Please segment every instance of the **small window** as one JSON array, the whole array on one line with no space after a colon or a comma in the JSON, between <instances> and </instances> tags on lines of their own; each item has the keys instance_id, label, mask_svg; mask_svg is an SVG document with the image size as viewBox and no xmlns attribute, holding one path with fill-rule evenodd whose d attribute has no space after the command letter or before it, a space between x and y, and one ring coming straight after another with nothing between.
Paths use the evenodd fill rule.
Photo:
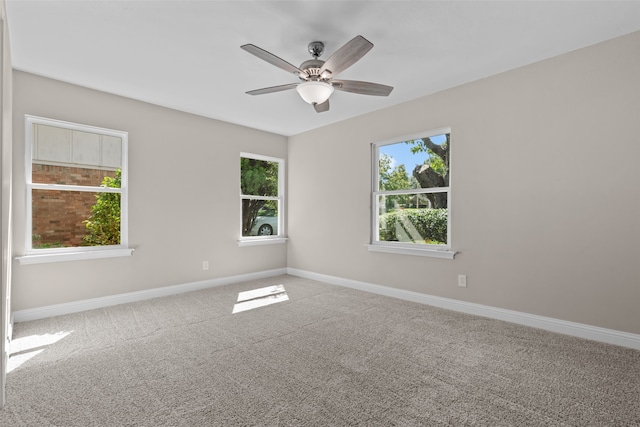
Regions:
<instances>
[{"instance_id":1,"label":"small window","mask_svg":"<svg viewBox=\"0 0 640 427\"><path fill-rule=\"evenodd\" d=\"M397 141L374 144L373 149L373 186L372 245L395 246L401 248L432 250L448 250L450 246L451 227L450 222L450 130L446 129L416 135Z\"/></svg>"},{"instance_id":2,"label":"small window","mask_svg":"<svg viewBox=\"0 0 640 427\"><path fill-rule=\"evenodd\" d=\"M30 116L26 116L26 156L27 218L26 255L58 254L127 248L127 132L118 131Z\"/></svg>"},{"instance_id":3,"label":"small window","mask_svg":"<svg viewBox=\"0 0 640 427\"><path fill-rule=\"evenodd\" d=\"M283 209L284 193L283 189L284 177L284 160L280 159L245 153L241 153L240 163L241 240L261 240L276 237L283 237Z\"/></svg>"}]
</instances>

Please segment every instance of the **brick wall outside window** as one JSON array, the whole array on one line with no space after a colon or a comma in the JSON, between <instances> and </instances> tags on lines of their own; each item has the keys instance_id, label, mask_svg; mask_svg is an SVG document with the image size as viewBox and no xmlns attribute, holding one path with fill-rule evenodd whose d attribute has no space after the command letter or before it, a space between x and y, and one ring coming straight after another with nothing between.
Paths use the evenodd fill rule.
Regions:
<instances>
[{"instance_id":1,"label":"brick wall outside window","mask_svg":"<svg viewBox=\"0 0 640 427\"><path fill-rule=\"evenodd\" d=\"M96 193L75 191L43 190L33 190L32 199L32 221L33 247L58 247L83 246L83 237L87 234L84 222L91 214L91 208L96 202ZM99 186L105 176L115 177L115 171L51 165L33 164L32 169L33 182L41 183L92 186Z\"/></svg>"}]
</instances>

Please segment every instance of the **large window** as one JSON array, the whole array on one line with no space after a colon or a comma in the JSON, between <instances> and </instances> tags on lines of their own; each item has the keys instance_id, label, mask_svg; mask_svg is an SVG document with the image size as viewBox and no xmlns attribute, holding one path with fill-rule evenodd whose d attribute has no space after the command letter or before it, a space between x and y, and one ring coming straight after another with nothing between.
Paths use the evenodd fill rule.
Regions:
<instances>
[{"instance_id":1,"label":"large window","mask_svg":"<svg viewBox=\"0 0 640 427\"><path fill-rule=\"evenodd\" d=\"M372 243L370 250L383 250L393 252L431 255L452 258L450 239L451 234L450 213L450 154L451 142L449 129L442 129L373 145Z\"/></svg>"},{"instance_id":2,"label":"large window","mask_svg":"<svg viewBox=\"0 0 640 427\"><path fill-rule=\"evenodd\" d=\"M30 116L26 116L26 186L27 190L26 255L21 262L30 262L29 257L50 260L93 258L132 254L127 245L127 132L118 131Z\"/></svg>"},{"instance_id":3,"label":"large window","mask_svg":"<svg viewBox=\"0 0 640 427\"><path fill-rule=\"evenodd\" d=\"M245 153L241 153L240 164L241 234L241 241L247 242L254 241L265 241L283 237L284 175L284 160L275 158Z\"/></svg>"}]
</instances>

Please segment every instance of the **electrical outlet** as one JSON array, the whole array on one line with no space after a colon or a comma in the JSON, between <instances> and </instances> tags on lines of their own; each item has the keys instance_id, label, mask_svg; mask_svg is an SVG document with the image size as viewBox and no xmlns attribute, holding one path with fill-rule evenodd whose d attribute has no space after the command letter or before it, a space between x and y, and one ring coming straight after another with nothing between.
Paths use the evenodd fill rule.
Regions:
<instances>
[{"instance_id":1,"label":"electrical outlet","mask_svg":"<svg viewBox=\"0 0 640 427\"><path fill-rule=\"evenodd\" d=\"M202 270L207 271L205 270L209 270L209 261L203 261L202 264Z\"/></svg>"},{"instance_id":2,"label":"electrical outlet","mask_svg":"<svg viewBox=\"0 0 640 427\"><path fill-rule=\"evenodd\" d=\"M458 286L461 287L467 287L467 276L465 275L458 275Z\"/></svg>"}]
</instances>

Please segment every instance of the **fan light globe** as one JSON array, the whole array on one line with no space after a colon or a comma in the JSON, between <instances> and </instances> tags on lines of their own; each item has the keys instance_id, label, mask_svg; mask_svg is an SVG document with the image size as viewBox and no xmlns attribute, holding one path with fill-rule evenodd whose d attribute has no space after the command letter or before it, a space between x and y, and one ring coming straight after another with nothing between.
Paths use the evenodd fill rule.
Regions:
<instances>
[{"instance_id":1,"label":"fan light globe","mask_svg":"<svg viewBox=\"0 0 640 427\"><path fill-rule=\"evenodd\" d=\"M333 86L327 83L318 81L307 81L298 85L296 89L304 101L310 104L323 104L330 96L334 90Z\"/></svg>"}]
</instances>

